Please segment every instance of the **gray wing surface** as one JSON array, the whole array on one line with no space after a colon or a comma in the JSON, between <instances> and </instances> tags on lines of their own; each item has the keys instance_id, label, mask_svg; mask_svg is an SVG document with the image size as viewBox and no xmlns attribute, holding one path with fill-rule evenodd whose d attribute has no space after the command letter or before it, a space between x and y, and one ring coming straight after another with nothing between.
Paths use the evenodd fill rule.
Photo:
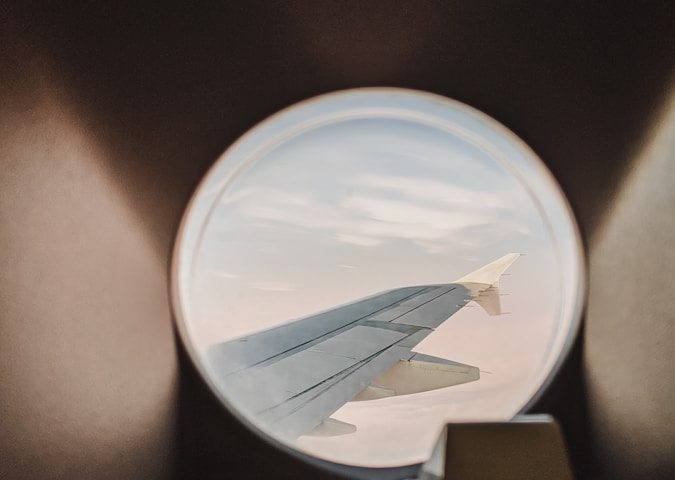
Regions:
<instances>
[{"instance_id":1,"label":"gray wing surface","mask_svg":"<svg viewBox=\"0 0 675 480\"><path fill-rule=\"evenodd\" d=\"M262 332L217 345L209 353L210 364L233 406L287 438L292 439L314 429L345 403L354 399L370 399L450 385L478 379L477 368L414 353L410 350L437 327L473 298L471 291L462 284L453 284L407 287L388 291ZM401 385L402 379L419 377L421 371L429 380L415 387Z\"/></svg>"}]
</instances>

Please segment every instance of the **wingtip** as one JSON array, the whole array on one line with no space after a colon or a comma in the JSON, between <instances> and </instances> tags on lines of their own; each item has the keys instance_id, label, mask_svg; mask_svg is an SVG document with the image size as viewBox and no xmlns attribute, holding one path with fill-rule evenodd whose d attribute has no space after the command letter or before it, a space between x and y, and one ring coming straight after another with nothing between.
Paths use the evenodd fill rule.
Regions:
<instances>
[{"instance_id":1,"label":"wingtip","mask_svg":"<svg viewBox=\"0 0 675 480\"><path fill-rule=\"evenodd\" d=\"M521 255L520 253L509 253L490 263L483 266L459 279L458 282L471 283L477 283L491 285L497 283L500 277Z\"/></svg>"}]
</instances>

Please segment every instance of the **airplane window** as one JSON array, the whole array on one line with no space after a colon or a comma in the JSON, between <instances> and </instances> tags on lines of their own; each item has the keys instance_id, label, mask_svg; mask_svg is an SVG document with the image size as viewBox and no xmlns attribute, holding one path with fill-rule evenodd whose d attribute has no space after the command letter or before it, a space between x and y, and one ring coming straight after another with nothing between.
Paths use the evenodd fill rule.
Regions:
<instances>
[{"instance_id":1,"label":"airplane window","mask_svg":"<svg viewBox=\"0 0 675 480\"><path fill-rule=\"evenodd\" d=\"M347 465L382 468L425 462L443 425L448 421L507 420L527 408L551 379L576 334L583 297L583 256L576 223L561 189L533 151L501 124L468 106L446 98L417 91L384 88L350 90L317 97L283 110L251 129L219 158L198 188L186 212L175 247L172 280L174 311L181 336L200 374L229 410L266 440L303 455Z\"/></svg>"}]
</instances>

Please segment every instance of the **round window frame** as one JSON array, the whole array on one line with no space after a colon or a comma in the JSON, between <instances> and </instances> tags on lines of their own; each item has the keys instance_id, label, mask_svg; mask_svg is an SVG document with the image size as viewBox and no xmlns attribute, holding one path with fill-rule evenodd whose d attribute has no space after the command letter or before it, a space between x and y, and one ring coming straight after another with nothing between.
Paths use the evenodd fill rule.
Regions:
<instances>
[{"instance_id":1,"label":"round window frame","mask_svg":"<svg viewBox=\"0 0 675 480\"><path fill-rule=\"evenodd\" d=\"M212 394L233 417L263 441L305 463L332 473L367 480L398 480L415 476L423 463L389 467L372 467L343 464L313 456L280 441L261 429L234 408L210 377L199 354L191 343L189 328L186 320L184 299L181 293L180 256L191 244L186 238L186 231L197 222L194 214L196 204L209 200L201 194L223 174L216 169L225 170L227 181L220 188L219 193L251 163L253 154L274 140L280 141L279 131L289 130L295 135L307 128L320 125L319 121L331 118L316 107L328 107L336 111L343 110L343 114L332 118L346 119L345 108L364 109L371 113L379 107L384 111L396 109L379 103L392 98L405 104L419 102L430 105L465 120L475 129L487 129L518 154L516 162L505 162L528 190L535 184L539 192L549 196L548 201L559 207L558 212L569 237L567 249L573 260L567 264L569 281L577 286L573 294L569 293L567 315L569 323L566 336L555 361L532 397L515 414L525 414L541 397L550 385L569 355L579 332L582 314L586 299L586 268L585 251L574 213L561 187L539 156L512 131L489 115L454 99L418 90L389 87L369 87L336 91L313 97L289 106L257 123L244 133L219 156L201 179L184 210L174 242L170 267L169 292L173 319L182 344L193 366ZM457 125L452 125L455 132L460 131L468 138L477 138L485 143L485 137ZM530 191L532 199L542 200ZM449 125L453 120L441 117ZM410 116L415 110L404 110ZM200 220L201 226L208 215Z\"/></svg>"}]
</instances>

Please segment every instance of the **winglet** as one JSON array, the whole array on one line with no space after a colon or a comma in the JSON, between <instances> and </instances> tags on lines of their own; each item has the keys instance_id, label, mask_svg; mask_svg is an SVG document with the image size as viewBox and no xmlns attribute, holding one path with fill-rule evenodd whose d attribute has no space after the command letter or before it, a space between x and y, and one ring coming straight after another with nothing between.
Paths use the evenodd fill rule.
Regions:
<instances>
[{"instance_id":1,"label":"winglet","mask_svg":"<svg viewBox=\"0 0 675 480\"><path fill-rule=\"evenodd\" d=\"M472 298L478 304L491 316L502 314L499 290L499 281L500 277L506 270L521 254L515 253L510 253L470 273L455 282L461 283L471 292Z\"/></svg>"},{"instance_id":2,"label":"winglet","mask_svg":"<svg viewBox=\"0 0 675 480\"><path fill-rule=\"evenodd\" d=\"M500 277L506 270L520 255L519 253L510 253L468 274L456 281L458 283L473 283L489 285L494 285L498 283Z\"/></svg>"}]
</instances>

